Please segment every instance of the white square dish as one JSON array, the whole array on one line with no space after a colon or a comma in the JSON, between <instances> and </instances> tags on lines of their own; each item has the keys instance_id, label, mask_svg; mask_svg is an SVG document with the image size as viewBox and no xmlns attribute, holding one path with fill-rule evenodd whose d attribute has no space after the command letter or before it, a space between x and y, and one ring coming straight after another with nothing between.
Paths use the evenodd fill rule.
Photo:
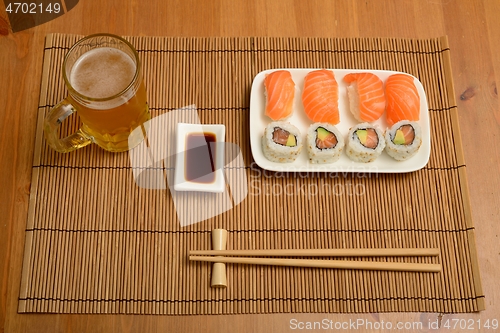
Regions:
<instances>
[{"instance_id":1,"label":"white square dish","mask_svg":"<svg viewBox=\"0 0 500 333\"><path fill-rule=\"evenodd\" d=\"M176 155L174 185L174 190L179 191L186 191L207 192L220 193L224 192L225 184L223 169L224 165L224 156L225 126L218 124L196 124L178 123L176 137ZM190 171L188 168L208 163L214 172L206 172L206 164L204 170ZM215 142L205 142L205 135L211 135L215 135ZM191 142L188 150L188 139ZM192 175L202 175L199 177ZM198 138L193 141L194 137Z\"/></svg>"}]
</instances>

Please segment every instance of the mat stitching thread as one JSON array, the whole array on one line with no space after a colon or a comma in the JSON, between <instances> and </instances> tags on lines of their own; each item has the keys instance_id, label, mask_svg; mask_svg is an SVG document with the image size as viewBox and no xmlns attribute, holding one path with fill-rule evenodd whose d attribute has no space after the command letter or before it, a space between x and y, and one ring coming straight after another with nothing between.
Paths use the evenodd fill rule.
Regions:
<instances>
[{"instance_id":1,"label":"mat stitching thread","mask_svg":"<svg viewBox=\"0 0 500 333\"><path fill-rule=\"evenodd\" d=\"M218 111L233 110L246 111L250 109L250 107L197 107L197 110L206 111ZM433 112L442 112L449 111L453 109L457 108L457 106L448 106L450 107L436 108L429 108L428 111ZM160 111L172 111L177 109L179 108L171 107L151 107L150 105L149 110ZM52 108L56 105L46 104L48 105L39 105L38 108Z\"/></svg>"},{"instance_id":2,"label":"mat stitching thread","mask_svg":"<svg viewBox=\"0 0 500 333\"><path fill-rule=\"evenodd\" d=\"M226 230L231 233L270 233L268 232L281 233L285 232L289 233L293 232L308 233L322 232L349 233L364 233L369 232L369 233L392 232L415 232L438 233L460 233L475 230L475 227L470 227L463 229L441 230L419 229L396 229L392 228L364 230L352 230L330 229L309 229L305 230L287 229L276 229L254 230L248 229L244 231L238 230ZM170 230L123 230L125 229L117 230L73 230L53 228L31 228L29 229L25 229L26 232L35 232L39 231L73 233L135 233L168 234L202 234L211 233L211 231L197 230L188 231Z\"/></svg>"},{"instance_id":3,"label":"mat stitching thread","mask_svg":"<svg viewBox=\"0 0 500 333\"><path fill-rule=\"evenodd\" d=\"M196 107L197 110L206 111L211 111L230 110L248 110L251 108L250 107L243 106L243 107L236 106L232 107ZM172 111L180 108L174 107L155 107L149 106L149 110ZM39 105L38 108L52 108L57 104L47 104L45 105Z\"/></svg>"},{"instance_id":4,"label":"mat stitching thread","mask_svg":"<svg viewBox=\"0 0 500 333\"><path fill-rule=\"evenodd\" d=\"M63 165L41 164L39 165L33 165L32 168L52 168L73 169L77 170L81 169L86 170L134 170L140 169L149 170L167 170L172 171L176 169L173 167L142 167L120 166L81 166L73 165L75 166ZM429 170L433 171L438 170L455 170L466 167L465 163L460 165L445 167L425 167L421 170ZM225 170L230 170L253 169L253 166L243 166L239 167L224 167ZM337 173L341 174L342 172L331 171L326 174L333 173ZM307 177L310 178L316 178L314 177ZM354 175L357 173L353 173Z\"/></svg>"},{"instance_id":5,"label":"mat stitching thread","mask_svg":"<svg viewBox=\"0 0 500 333\"><path fill-rule=\"evenodd\" d=\"M461 165L446 167L425 167L422 169L429 170L457 170L457 169L466 167L466 165L464 164L459 164Z\"/></svg>"},{"instance_id":6,"label":"mat stitching thread","mask_svg":"<svg viewBox=\"0 0 500 333\"><path fill-rule=\"evenodd\" d=\"M272 52L287 53L291 52L306 53L382 53L405 54L410 54L431 55L443 53L450 50L450 48L444 48L444 49L433 51L418 51L382 50L309 50L291 49L287 50L281 49L243 49L233 50L229 49L209 50L164 50L142 49L137 49L137 52L148 53L253 53ZM55 49L60 50L69 50L71 47L52 46L50 47L45 47L44 51Z\"/></svg>"},{"instance_id":7,"label":"mat stitching thread","mask_svg":"<svg viewBox=\"0 0 500 333\"><path fill-rule=\"evenodd\" d=\"M148 302L171 303L191 303L220 302L265 301L272 301L276 300L285 301L329 301L333 300L338 301L371 301L376 300L376 301L399 300L429 300L452 301L462 301L473 300L486 297L483 295L476 296L462 298L426 297L413 296L405 297L388 297L366 298L335 298L337 297L330 298L320 297L316 298L308 297L296 297L270 298L266 297L258 298L246 298L224 299L187 300L169 300L159 299L155 300L147 299L74 299L56 298L34 297L19 298L19 300L26 301L34 300L55 301L84 302Z\"/></svg>"},{"instance_id":8,"label":"mat stitching thread","mask_svg":"<svg viewBox=\"0 0 500 333\"><path fill-rule=\"evenodd\" d=\"M455 106L450 106L441 108L437 108L433 109L429 108L428 111L434 112L438 112L449 111L452 109L458 108L458 106L454 105Z\"/></svg>"},{"instance_id":9,"label":"mat stitching thread","mask_svg":"<svg viewBox=\"0 0 500 333\"><path fill-rule=\"evenodd\" d=\"M172 167L144 167L136 166L138 167L124 166L79 166L57 165L50 165L42 164L40 165L33 165L32 168L57 168L68 169L72 169L93 170L91 169L100 170L154 170L176 170Z\"/></svg>"},{"instance_id":10,"label":"mat stitching thread","mask_svg":"<svg viewBox=\"0 0 500 333\"><path fill-rule=\"evenodd\" d=\"M201 110L202 111L210 111L229 110L248 110L251 108L248 106L249 107L245 106L223 107L198 107L197 105L196 109L197 111ZM179 108L171 107L149 107L150 110L154 110L169 111L177 110Z\"/></svg>"}]
</instances>

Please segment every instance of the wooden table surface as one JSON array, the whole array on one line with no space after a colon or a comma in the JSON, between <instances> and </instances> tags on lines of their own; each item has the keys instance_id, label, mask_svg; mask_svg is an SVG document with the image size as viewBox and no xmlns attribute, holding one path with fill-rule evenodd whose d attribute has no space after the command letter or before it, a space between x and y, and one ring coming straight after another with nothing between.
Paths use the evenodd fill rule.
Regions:
<instances>
[{"instance_id":1,"label":"wooden table surface","mask_svg":"<svg viewBox=\"0 0 500 333\"><path fill-rule=\"evenodd\" d=\"M500 113L496 81L500 76L500 0L298 0L159 0L155 1L81 0L75 8L57 19L28 30L13 33L7 28L5 6L0 4L0 142L0 332L190 332L195 330L229 332L239 331L278 332L296 331L309 322L328 320L342 323L361 319L374 323L421 322L424 328L413 331L428 332L427 325L441 318L439 314L397 313L360 315L312 314L181 316L17 314L17 309L31 175L31 168L45 34L56 32L82 34L108 32L120 35L201 37L222 36L335 37L378 37L431 38L448 35L466 164L484 293L486 297L486 310L477 314L445 315L442 322L452 318L476 322L469 331L478 331L478 320L500 320L500 287L497 281L500 274L500 175L500 146L495 140L500 137ZM374 331L365 326L350 327L351 331ZM443 327L442 332L463 331L455 330Z\"/></svg>"}]
</instances>

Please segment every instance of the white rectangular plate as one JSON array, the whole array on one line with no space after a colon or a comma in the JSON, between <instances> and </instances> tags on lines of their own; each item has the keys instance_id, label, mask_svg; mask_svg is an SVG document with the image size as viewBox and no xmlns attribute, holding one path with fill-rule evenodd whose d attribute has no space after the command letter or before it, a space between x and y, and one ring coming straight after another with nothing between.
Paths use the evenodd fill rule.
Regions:
<instances>
[{"instance_id":1,"label":"white rectangular plate","mask_svg":"<svg viewBox=\"0 0 500 333\"><path fill-rule=\"evenodd\" d=\"M296 160L292 163L279 163L269 161L263 154L261 142L265 128L272 120L264 114L266 102L264 83L265 75L280 69L269 69L261 72L255 76L252 86L250 100L250 144L253 157L257 165L264 169L272 171L295 172L359 172L382 173L400 173L411 172L423 168L428 162L430 155L430 127L428 105L425 92L421 83L418 79L414 77L414 82L420 97L420 118L418 122L422 131L422 144L416 155L405 161L397 161L393 159L384 151L374 162L368 163L354 162L350 160L344 151L338 161L330 164L314 164L310 163L305 145ZM350 112L346 88L347 84L342 80L347 73L368 72L377 75L384 83L389 76L401 72L376 70L332 69L339 87L339 103L340 123L335 125L345 137L352 126L359 123ZM294 125L300 130L304 143L308 127L313 123L305 114L301 98L304 79L307 73L317 69L284 69L290 71L296 87L293 115L287 121ZM372 123L383 131L388 127L385 112L380 119Z\"/></svg>"}]
</instances>

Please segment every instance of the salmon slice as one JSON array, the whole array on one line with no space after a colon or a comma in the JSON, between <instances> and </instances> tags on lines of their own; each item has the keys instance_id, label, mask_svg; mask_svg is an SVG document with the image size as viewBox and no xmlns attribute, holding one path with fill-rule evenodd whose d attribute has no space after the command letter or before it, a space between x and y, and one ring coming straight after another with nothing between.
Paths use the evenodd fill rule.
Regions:
<instances>
[{"instance_id":1,"label":"salmon slice","mask_svg":"<svg viewBox=\"0 0 500 333\"><path fill-rule=\"evenodd\" d=\"M358 121L365 122L371 122L379 119L385 110L386 104L386 100L383 87L383 82L375 75L371 73L351 73L344 76L344 81L349 84L347 88L348 97L349 97L350 110Z\"/></svg>"},{"instance_id":2,"label":"salmon slice","mask_svg":"<svg viewBox=\"0 0 500 333\"><path fill-rule=\"evenodd\" d=\"M289 71L283 70L279 70L267 75L264 81L266 92L266 103L265 114L273 120L283 120L287 118L292 114L295 91L295 84Z\"/></svg>"},{"instance_id":3,"label":"salmon slice","mask_svg":"<svg viewBox=\"0 0 500 333\"><path fill-rule=\"evenodd\" d=\"M403 125L397 130L399 130L403 133L404 139L404 145L408 145L412 143L413 143L415 136L414 128L410 125Z\"/></svg>"},{"instance_id":4,"label":"salmon slice","mask_svg":"<svg viewBox=\"0 0 500 333\"><path fill-rule=\"evenodd\" d=\"M321 139L319 135L317 135L315 143L316 143L316 147L319 149L328 149L333 148L337 145L338 141L336 136L332 133L326 130L325 131L329 132L322 138Z\"/></svg>"},{"instance_id":5,"label":"salmon slice","mask_svg":"<svg viewBox=\"0 0 500 333\"><path fill-rule=\"evenodd\" d=\"M302 100L305 112L309 119L315 122L322 122L329 123L334 125L339 123L340 119L338 105L338 85L332 71L322 69L314 71L308 73L305 78L304 87L302 95Z\"/></svg>"},{"instance_id":6,"label":"salmon slice","mask_svg":"<svg viewBox=\"0 0 500 333\"><path fill-rule=\"evenodd\" d=\"M378 136L374 128L368 128L366 129L358 129L355 133L358 137L358 139L363 146L370 149L374 149L378 146L379 140ZM360 134L363 133L363 135Z\"/></svg>"},{"instance_id":7,"label":"salmon slice","mask_svg":"<svg viewBox=\"0 0 500 333\"><path fill-rule=\"evenodd\" d=\"M290 133L287 131L278 127L276 127L273 132L273 141L278 144L285 145L287 143Z\"/></svg>"},{"instance_id":8,"label":"salmon slice","mask_svg":"<svg viewBox=\"0 0 500 333\"><path fill-rule=\"evenodd\" d=\"M419 120L420 110L420 98L414 82L414 78L405 74L393 74L386 80L385 91L387 99L387 123L391 126L400 120L417 121Z\"/></svg>"}]
</instances>

